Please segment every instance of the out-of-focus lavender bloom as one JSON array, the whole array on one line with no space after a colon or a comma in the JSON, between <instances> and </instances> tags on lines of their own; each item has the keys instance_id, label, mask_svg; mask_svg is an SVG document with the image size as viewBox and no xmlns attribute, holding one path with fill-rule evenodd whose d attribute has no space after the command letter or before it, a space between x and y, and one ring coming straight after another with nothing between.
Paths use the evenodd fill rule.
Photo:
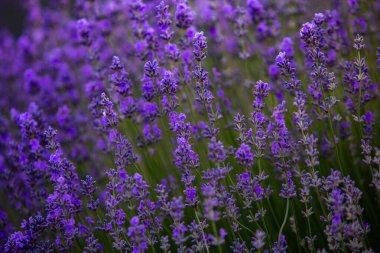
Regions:
<instances>
[{"instance_id":1,"label":"out-of-focus lavender bloom","mask_svg":"<svg viewBox=\"0 0 380 253\"><path fill-rule=\"evenodd\" d=\"M182 29L186 29L190 27L194 21L193 12L189 6L188 5L187 1L181 1L177 4L175 14L176 26Z\"/></svg>"},{"instance_id":2,"label":"out-of-focus lavender bloom","mask_svg":"<svg viewBox=\"0 0 380 253\"><path fill-rule=\"evenodd\" d=\"M128 78L128 74L125 70L124 67L120 61L119 57L115 56L114 55L110 68L113 73L112 73L110 77L110 81L112 82L115 87L116 92L123 96L131 95L132 93L132 89L131 91L132 86L131 82Z\"/></svg>"},{"instance_id":3,"label":"out-of-focus lavender bloom","mask_svg":"<svg viewBox=\"0 0 380 253\"><path fill-rule=\"evenodd\" d=\"M251 149L247 144L243 143L242 143L238 149L235 154L235 157L238 161L240 165L246 168L248 168L252 167L253 163L253 155L251 151Z\"/></svg>"},{"instance_id":4,"label":"out-of-focus lavender bloom","mask_svg":"<svg viewBox=\"0 0 380 253\"><path fill-rule=\"evenodd\" d=\"M98 97L94 98L94 99L90 105L94 119L94 124L96 128L97 128L101 131L106 131L111 128L117 125L119 121L119 118L117 114L113 109L113 104L111 100L107 97L105 93L103 93Z\"/></svg>"},{"instance_id":5,"label":"out-of-focus lavender bloom","mask_svg":"<svg viewBox=\"0 0 380 253\"><path fill-rule=\"evenodd\" d=\"M281 235L280 240L279 242L274 242L274 244L272 248L273 252L278 253L282 253L286 252L287 248L287 243L284 235Z\"/></svg>"},{"instance_id":6,"label":"out-of-focus lavender bloom","mask_svg":"<svg viewBox=\"0 0 380 253\"><path fill-rule=\"evenodd\" d=\"M264 247L265 243L264 238L265 240L265 233L263 231L259 230L257 230L254 237L253 236L252 245L253 246L255 250L259 250Z\"/></svg>"},{"instance_id":7,"label":"out-of-focus lavender bloom","mask_svg":"<svg viewBox=\"0 0 380 253\"><path fill-rule=\"evenodd\" d=\"M364 49L364 38L358 34L356 35L354 42L354 47L357 51L357 56L353 62L346 62L344 66L345 70L344 81L346 85L344 90L347 92L346 105L353 115L355 121L359 121L364 107L369 101L373 99L373 95L377 88L373 85L371 80L368 75L368 68L365 61L365 58L361 56L360 52Z\"/></svg>"},{"instance_id":8,"label":"out-of-focus lavender bloom","mask_svg":"<svg viewBox=\"0 0 380 253\"><path fill-rule=\"evenodd\" d=\"M87 19L81 19L77 21L77 30L80 41L80 43L86 46L91 46L92 41L90 36L90 32L91 30L90 25Z\"/></svg>"},{"instance_id":9,"label":"out-of-focus lavender bloom","mask_svg":"<svg viewBox=\"0 0 380 253\"><path fill-rule=\"evenodd\" d=\"M163 75L163 79L160 82L160 89L161 93L167 94L172 96L176 94L178 83L174 78L173 74L169 71L165 71Z\"/></svg>"},{"instance_id":10,"label":"out-of-focus lavender bloom","mask_svg":"<svg viewBox=\"0 0 380 253\"><path fill-rule=\"evenodd\" d=\"M214 222L219 220L221 215L220 216L220 212L216 209L219 205L218 200L216 197L217 192L214 185L208 184L202 184L201 188L202 194L205 198L203 202L203 205L206 219L207 219Z\"/></svg>"},{"instance_id":11,"label":"out-of-focus lavender bloom","mask_svg":"<svg viewBox=\"0 0 380 253\"><path fill-rule=\"evenodd\" d=\"M212 138L208 145L209 150L208 157L211 161L218 163L222 163L226 160L227 156L226 151L222 142L220 141L216 141L216 137Z\"/></svg>"},{"instance_id":12,"label":"out-of-focus lavender bloom","mask_svg":"<svg viewBox=\"0 0 380 253\"><path fill-rule=\"evenodd\" d=\"M296 189L296 187L292 179L292 176L290 172L288 172L287 174L286 172L286 177L285 179L286 181L287 182L282 185L280 193L280 196L284 198L293 198L297 196Z\"/></svg>"},{"instance_id":13,"label":"out-of-focus lavender bloom","mask_svg":"<svg viewBox=\"0 0 380 253\"><path fill-rule=\"evenodd\" d=\"M175 165L181 170L185 170L197 168L199 165L199 161L198 156L192 149L191 145L188 141L188 140L182 137L178 137L177 139L177 143L178 145L175 151L174 152L175 159L174 160Z\"/></svg>"},{"instance_id":14,"label":"out-of-focus lavender bloom","mask_svg":"<svg viewBox=\"0 0 380 253\"><path fill-rule=\"evenodd\" d=\"M132 247L131 246L132 250L131 252L144 252L147 250L148 246L148 242L145 233L146 233L146 229L144 225L140 223L138 216L134 216L130 221L130 225L127 232L127 236L131 239Z\"/></svg>"}]
</instances>

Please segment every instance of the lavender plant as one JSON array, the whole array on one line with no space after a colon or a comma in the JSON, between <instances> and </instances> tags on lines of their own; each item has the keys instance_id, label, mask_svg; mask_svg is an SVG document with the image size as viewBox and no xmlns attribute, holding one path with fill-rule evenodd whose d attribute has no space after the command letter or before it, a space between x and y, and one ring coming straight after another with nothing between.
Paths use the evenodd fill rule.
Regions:
<instances>
[{"instance_id":1,"label":"lavender plant","mask_svg":"<svg viewBox=\"0 0 380 253\"><path fill-rule=\"evenodd\" d=\"M327 1L317 4L312 1L286 0L177 0L74 0L43 1L27 0L21 2L26 14L23 32L16 36L4 28L0 32L0 252L219 252L380 252L378 237L380 231L380 165L379 76L380 52L379 1Z\"/></svg>"}]
</instances>

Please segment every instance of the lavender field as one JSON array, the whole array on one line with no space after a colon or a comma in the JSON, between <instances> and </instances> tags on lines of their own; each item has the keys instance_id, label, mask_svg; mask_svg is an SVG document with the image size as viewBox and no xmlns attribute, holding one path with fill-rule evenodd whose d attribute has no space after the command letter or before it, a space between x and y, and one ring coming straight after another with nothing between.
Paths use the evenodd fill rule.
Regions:
<instances>
[{"instance_id":1,"label":"lavender field","mask_svg":"<svg viewBox=\"0 0 380 253\"><path fill-rule=\"evenodd\" d=\"M23 15L21 34L15 34L3 27L0 32L0 252L87 252L154 252L206 253L297 252L380 252L380 0L332 0L326 1L284 0L25 0L20 2Z\"/></svg>"}]
</instances>

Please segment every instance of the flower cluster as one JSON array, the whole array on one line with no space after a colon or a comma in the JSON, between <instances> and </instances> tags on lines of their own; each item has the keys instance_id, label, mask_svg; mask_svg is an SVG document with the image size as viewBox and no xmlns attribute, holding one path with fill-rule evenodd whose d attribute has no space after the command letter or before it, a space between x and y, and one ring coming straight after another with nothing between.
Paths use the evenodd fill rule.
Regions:
<instances>
[{"instance_id":1,"label":"flower cluster","mask_svg":"<svg viewBox=\"0 0 380 253\"><path fill-rule=\"evenodd\" d=\"M319 6L312 1L288 0L201 0L134 0L77 0L37 1L18 1L25 20L21 31L15 34L5 29L0 30L0 252L20 253L25 252L190 252L379 252L378 235L380 231L380 130L379 115L380 14L378 1L325 1Z\"/></svg>"}]
</instances>

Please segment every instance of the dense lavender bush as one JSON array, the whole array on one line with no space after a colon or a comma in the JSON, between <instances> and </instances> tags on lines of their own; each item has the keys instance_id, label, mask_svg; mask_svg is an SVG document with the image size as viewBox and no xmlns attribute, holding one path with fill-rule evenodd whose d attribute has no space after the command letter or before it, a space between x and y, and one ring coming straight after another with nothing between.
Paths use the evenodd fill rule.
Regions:
<instances>
[{"instance_id":1,"label":"dense lavender bush","mask_svg":"<svg viewBox=\"0 0 380 253\"><path fill-rule=\"evenodd\" d=\"M378 84L380 80L380 0L321 1L281 0L159 0L74 0L41 1L25 0L23 6L27 14L22 34L16 37L5 30L0 31L0 252L286 252L380 252L380 129Z\"/></svg>"}]
</instances>

